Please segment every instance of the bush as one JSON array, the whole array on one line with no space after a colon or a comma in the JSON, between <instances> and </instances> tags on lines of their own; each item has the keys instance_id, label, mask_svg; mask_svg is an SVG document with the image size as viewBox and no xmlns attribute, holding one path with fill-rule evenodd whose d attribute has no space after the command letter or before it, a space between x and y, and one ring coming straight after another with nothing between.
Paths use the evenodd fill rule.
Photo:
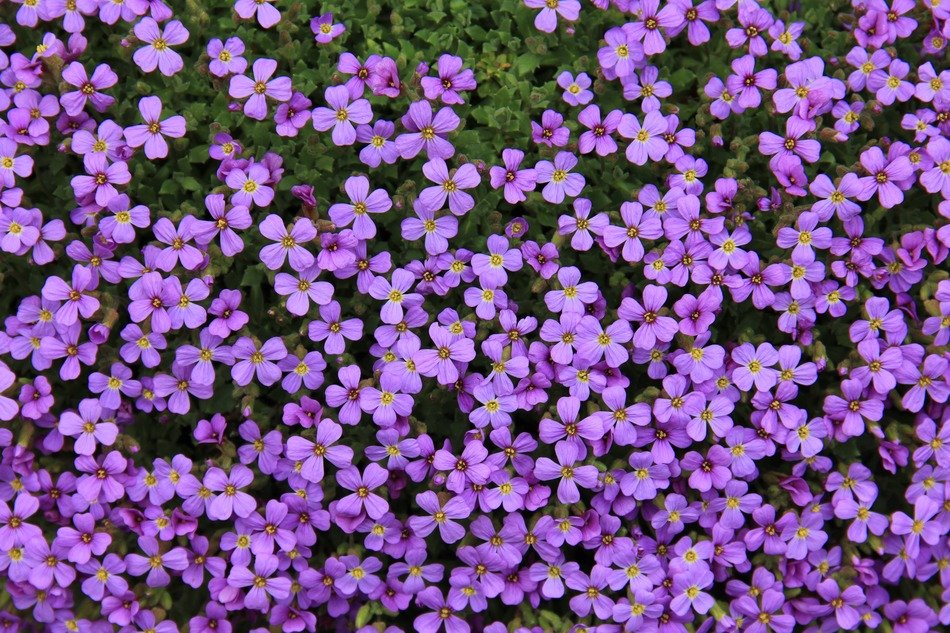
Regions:
<instances>
[{"instance_id":1,"label":"bush","mask_svg":"<svg viewBox=\"0 0 950 633\"><path fill-rule=\"evenodd\" d=\"M0 5L0 314L0 573L0 631L477 631L819 631L867 629L914 633L950 625L950 353L950 140L950 74L944 70L948 11L939 3L873 0L785 3L724 0L502 0L497 3L427 0L327 2L260 0L18 0Z\"/></svg>"}]
</instances>

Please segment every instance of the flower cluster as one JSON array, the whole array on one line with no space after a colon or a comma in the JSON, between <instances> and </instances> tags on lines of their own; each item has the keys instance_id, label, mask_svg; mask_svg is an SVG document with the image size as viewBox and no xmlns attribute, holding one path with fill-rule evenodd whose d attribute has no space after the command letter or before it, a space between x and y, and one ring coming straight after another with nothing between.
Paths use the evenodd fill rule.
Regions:
<instances>
[{"instance_id":1,"label":"flower cluster","mask_svg":"<svg viewBox=\"0 0 950 633\"><path fill-rule=\"evenodd\" d=\"M504 129L496 154L476 156L473 112L503 69L440 52L412 67L388 46L340 48L355 30L344 12L308 18L277 0L214 1L178 14L161 0L14 0L0 12L0 279L6 308L0 337L0 631L209 633L328 630L517 633L547 631L774 632L873 629L915 633L950 624L950 72L939 68L950 32L950 12L938 2L854 0L834 38L752 0L592 0L540 0L504 3L537 41L575 36L588 50L575 67L560 57L523 129ZM322 84L276 46L331 55L334 73ZM730 56L693 81L678 74L678 60L714 47ZM184 81L202 82L227 103L220 121L188 102ZM300 178L301 165L339 160L314 183ZM56 178L69 198L54 205Z\"/></svg>"}]
</instances>

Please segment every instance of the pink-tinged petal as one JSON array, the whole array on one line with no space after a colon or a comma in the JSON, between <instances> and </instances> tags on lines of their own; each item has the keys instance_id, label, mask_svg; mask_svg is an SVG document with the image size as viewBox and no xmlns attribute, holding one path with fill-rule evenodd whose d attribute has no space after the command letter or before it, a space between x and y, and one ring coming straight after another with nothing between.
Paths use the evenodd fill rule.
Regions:
<instances>
[{"instance_id":1,"label":"pink-tinged petal","mask_svg":"<svg viewBox=\"0 0 950 633\"><path fill-rule=\"evenodd\" d=\"M236 75L231 77L229 88L229 95L237 99L248 97L255 93L255 82L251 79L243 75Z\"/></svg>"}]
</instances>

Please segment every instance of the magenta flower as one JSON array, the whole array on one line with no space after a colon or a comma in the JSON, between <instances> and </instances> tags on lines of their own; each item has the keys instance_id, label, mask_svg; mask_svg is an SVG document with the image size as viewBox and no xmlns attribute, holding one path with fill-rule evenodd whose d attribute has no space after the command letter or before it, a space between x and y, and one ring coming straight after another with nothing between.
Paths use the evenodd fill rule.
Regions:
<instances>
[{"instance_id":1,"label":"magenta flower","mask_svg":"<svg viewBox=\"0 0 950 633\"><path fill-rule=\"evenodd\" d=\"M145 17L136 24L133 30L137 38L149 45L138 49L133 55L133 60L144 72L153 72L157 67L164 76L172 76L181 70L185 66L181 56L169 47L185 43L188 39L189 33L180 21L175 20L168 22L160 28L158 22L152 17Z\"/></svg>"},{"instance_id":2,"label":"magenta flower","mask_svg":"<svg viewBox=\"0 0 950 633\"><path fill-rule=\"evenodd\" d=\"M98 299L85 293L94 289L98 286L97 279L87 268L78 265L73 268L71 284L55 276L49 277L43 287L42 292L43 298L52 301L62 302L60 306L56 311L54 317L57 323L67 326L77 323L79 317L88 319L99 309L100 303Z\"/></svg>"},{"instance_id":3,"label":"magenta flower","mask_svg":"<svg viewBox=\"0 0 950 633\"><path fill-rule=\"evenodd\" d=\"M902 202L904 198L901 183L912 177L914 170L907 156L886 157L881 149L877 147L872 147L862 153L860 158L862 167L870 175L860 178L860 184L862 188L857 197L863 201L868 200L876 194L881 205L887 209L891 208Z\"/></svg>"},{"instance_id":4,"label":"magenta flower","mask_svg":"<svg viewBox=\"0 0 950 633\"><path fill-rule=\"evenodd\" d=\"M79 89L60 96L60 102L67 114L71 116L77 116L82 112L87 102L91 103L97 112L104 112L115 103L115 98L101 93L101 90L114 86L118 81L118 77L108 64L101 64L96 67L91 77L87 75L85 68L78 62L72 62L62 72L63 80L68 84Z\"/></svg>"},{"instance_id":5,"label":"magenta flower","mask_svg":"<svg viewBox=\"0 0 950 633\"><path fill-rule=\"evenodd\" d=\"M516 149L507 148L502 151L502 159L505 166L492 166L489 171L491 185L493 189L503 187L505 200L511 204L522 202L527 198L526 193L535 189L537 178L536 170L531 168L519 169L524 157L524 152Z\"/></svg>"},{"instance_id":6,"label":"magenta flower","mask_svg":"<svg viewBox=\"0 0 950 633\"><path fill-rule=\"evenodd\" d=\"M179 138L185 135L185 118L179 115L172 116L164 120L160 119L162 107L162 101L157 97L152 96L142 98L139 102L139 109L146 124L127 127L124 131L125 140L132 148L144 146L145 156L150 159L163 158L168 155L168 147L164 137Z\"/></svg>"},{"instance_id":7,"label":"magenta flower","mask_svg":"<svg viewBox=\"0 0 950 633\"><path fill-rule=\"evenodd\" d=\"M73 177L70 182L77 197L93 195L96 204L102 207L107 207L112 199L119 195L115 185L126 185L132 180L127 163L120 161L109 164L106 156L102 154L90 153L82 157L86 174Z\"/></svg>"},{"instance_id":8,"label":"magenta flower","mask_svg":"<svg viewBox=\"0 0 950 633\"><path fill-rule=\"evenodd\" d=\"M461 57L447 54L442 54L438 59L436 67L439 77L423 77L420 81L426 98L433 101L439 100L448 105L460 105L465 102L459 91L470 91L476 89L476 84L473 71L469 69L462 69L463 61Z\"/></svg>"},{"instance_id":9,"label":"magenta flower","mask_svg":"<svg viewBox=\"0 0 950 633\"><path fill-rule=\"evenodd\" d=\"M245 115L256 120L264 120L268 114L267 97L279 102L288 101L292 94L292 85L290 77L280 77L272 78L277 68L277 61L272 59L260 58L253 63L252 70L253 79L241 74L237 74L231 77L229 85L229 94L232 98L239 99L247 98L243 110Z\"/></svg>"}]
</instances>

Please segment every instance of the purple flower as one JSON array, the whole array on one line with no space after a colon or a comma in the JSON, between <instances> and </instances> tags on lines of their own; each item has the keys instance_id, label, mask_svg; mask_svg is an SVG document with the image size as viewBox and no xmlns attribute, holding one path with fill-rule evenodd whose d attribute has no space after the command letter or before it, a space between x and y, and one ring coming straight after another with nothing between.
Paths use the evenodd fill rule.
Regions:
<instances>
[{"instance_id":1,"label":"purple flower","mask_svg":"<svg viewBox=\"0 0 950 633\"><path fill-rule=\"evenodd\" d=\"M325 420L316 425L316 437L313 441L297 436L291 436L287 442L287 457L292 460L302 462L300 474L303 478L314 483L320 483L324 478L324 460L328 461L338 468L346 468L352 463L353 455L353 450L347 446L339 445L334 445L342 436L342 427L329 420Z\"/></svg>"},{"instance_id":2,"label":"purple flower","mask_svg":"<svg viewBox=\"0 0 950 633\"><path fill-rule=\"evenodd\" d=\"M470 624L458 616L443 596L442 591L437 587L431 586L422 590L416 597L418 603L431 611L418 616L414 620L413 625L418 631L428 633L438 633L444 625L446 633L469 633L471 629ZM553 15L553 9L543 9L539 16L550 10ZM525 0L526 4L540 0Z\"/></svg>"},{"instance_id":3,"label":"purple flower","mask_svg":"<svg viewBox=\"0 0 950 633\"><path fill-rule=\"evenodd\" d=\"M278 9L271 4L274 0L237 0L234 6L236 12L242 19L251 19L256 16L257 22L262 28L267 29L277 24L281 20L281 15Z\"/></svg>"},{"instance_id":4,"label":"purple flower","mask_svg":"<svg viewBox=\"0 0 950 633\"><path fill-rule=\"evenodd\" d=\"M448 250L449 239L458 234L458 220L449 214L436 218L438 210L430 208L422 203L421 199L417 198L413 205L413 210L417 217L404 218L401 223L401 233L403 238L407 240L416 240L425 235L425 252L434 256L441 255Z\"/></svg>"},{"instance_id":5,"label":"purple flower","mask_svg":"<svg viewBox=\"0 0 950 633\"><path fill-rule=\"evenodd\" d=\"M122 498L125 493L124 487L117 477L123 474L127 465L126 459L117 451L111 451L95 460L92 456L81 456L76 459L75 463L77 471L84 473L76 482L76 490L87 503L93 504L99 501L110 503Z\"/></svg>"},{"instance_id":6,"label":"purple flower","mask_svg":"<svg viewBox=\"0 0 950 633\"><path fill-rule=\"evenodd\" d=\"M221 39L215 38L209 41L206 51L210 59L209 66L209 71L217 77L224 77L231 74L238 75L243 74L247 67L247 62L243 55L245 48L243 41L237 37L230 37L223 43Z\"/></svg>"},{"instance_id":7,"label":"purple flower","mask_svg":"<svg viewBox=\"0 0 950 633\"><path fill-rule=\"evenodd\" d=\"M675 7L659 9L659 0L644 0L641 4L641 12L637 19L627 25L624 30L630 35L633 40L643 42L643 52L647 55L653 55L663 52L667 46L663 36L663 29L675 26L680 20Z\"/></svg>"},{"instance_id":8,"label":"purple flower","mask_svg":"<svg viewBox=\"0 0 950 633\"><path fill-rule=\"evenodd\" d=\"M569 105L576 106L588 104L593 98L593 94L589 89L592 83L590 77L585 73L579 73L576 77L568 71L564 71L557 76L557 83L564 91L562 97Z\"/></svg>"},{"instance_id":9,"label":"purple flower","mask_svg":"<svg viewBox=\"0 0 950 633\"><path fill-rule=\"evenodd\" d=\"M558 16L569 22L576 21L579 17L581 6L577 0L559 0L552 2L545 0L524 0L525 6L534 9L541 9L534 21L535 27L542 32L551 33L556 29ZM457 629L448 633L458 633Z\"/></svg>"},{"instance_id":10,"label":"purple flower","mask_svg":"<svg viewBox=\"0 0 950 633\"><path fill-rule=\"evenodd\" d=\"M247 517L254 512L256 505L254 498L249 494L240 490L253 482L253 472L245 466L238 464L232 467L230 474L226 474L222 469L215 467L209 469L204 478L204 486L210 491L220 493L214 496L208 507L208 518L221 521L227 521L233 515L243 518Z\"/></svg>"},{"instance_id":11,"label":"purple flower","mask_svg":"<svg viewBox=\"0 0 950 633\"><path fill-rule=\"evenodd\" d=\"M411 159L418 155L421 151L425 150L429 159L437 158L445 160L454 155L454 146L444 137L459 126L461 120L448 105L440 109L434 116L431 104L427 101L417 101L410 104L407 114L402 117L402 123L408 132L398 136L395 140L396 147L403 159Z\"/></svg>"},{"instance_id":12,"label":"purple flower","mask_svg":"<svg viewBox=\"0 0 950 633\"><path fill-rule=\"evenodd\" d=\"M359 157L362 163L374 168L378 167L381 163L392 164L399 158L399 152L394 141L390 140L395 131L395 125L391 122L383 120L376 120L372 126L364 124L356 126L356 141L367 144L360 152Z\"/></svg>"},{"instance_id":13,"label":"purple flower","mask_svg":"<svg viewBox=\"0 0 950 633\"><path fill-rule=\"evenodd\" d=\"M505 200L511 204L522 202L527 198L526 193L534 190L537 180L536 170L531 168L519 169L524 157L524 152L516 149L507 148L502 151L502 158L504 166L492 166L489 171L491 187L495 189L503 186Z\"/></svg>"},{"instance_id":14,"label":"purple flower","mask_svg":"<svg viewBox=\"0 0 950 633\"><path fill-rule=\"evenodd\" d=\"M159 543L155 538L147 536L140 536L138 540L138 546L145 556L135 553L126 554L125 561L128 573L134 576L140 576L147 573L146 582L149 587L165 587L171 582L171 578L165 568L175 571L182 571L188 566L187 553L182 547L176 547L162 554L159 549Z\"/></svg>"},{"instance_id":15,"label":"purple flower","mask_svg":"<svg viewBox=\"0 0 950 633\"><path fill-rule=\"evenodd\" d=\"M369 180L364 176L355 176L347 179L343 186L351 201L350 204L334 204L329 209L330 217L336 226L341 227L349 226L352 222L354 233L358 239L372 239L376 234L376 226L367 213L384 213L392 207L392 202L387 192L382 189L377 189L370 192Z\"/></svg>"},{"instance_id":16,"label":"purple flower","mask_svg":"<svg viewBox=\"0 0 950 633\"><path fill-rule=\"evenodd\" d=\"M9 550L14 547L21 546L38 539L43 540L42 532L40 528L26 521L39 509L39 503L34 496L24 492L15 496L12 511L5 501L0 501L0 546L5 550Z\"/></svg>"},{"instance_id":17,"label":"purple flower","mask_svg":"<svg viewBox=\"0 0 950 633\"><path fill-rule=\"evenodd\" d=\"M192 367L191 378L196 384L207 385L212 385L215 377L214 362L233 364L234 359L230 346L222 345L223 339L213 334L210 329L204 329L199 332L200 347L189 345L183 345L176 350L175 357L177 363L183 367Z\"/></svg>"},{"instance_id":18,"label":"purple flower","mask_svg":"<svg viewBox=\"0 0 950 633\"><path fill-rule=\"evenodd\" d=\"M332 13L326 13L316 17L312 18L310 22L311 31L313 32L315 41L319 44L327 44L341 35L346 30L344 25L338 23L334 23Z\"/></svg>"},{"instance_id":19,"label":"purple flower","mask_svg":"<svg viewBox=\"0 0 950 633\"><path fill-rule=\"evenodd\" d=\"M242 588L249 587L243 603L249 609L266 611L271 598L279 601L285 599L290 595L292 583L290 578L280 575L274 575L278 568L278 557L271 555L259 555L254 558L253 571L245 566L233 566L227 578L227 583L232 587Z\"/></svg>"},{"instance_id":20,"label":"purple flower","mask_svg":"<svg viewBox=\"0 0 950 633\"><path fill-rule=\"evenodd\" d=\"M120 161L109 164L106 157L101 154L90 153L83 157L84 168L87 174L73 177L70 183L77 197L84 197L93 193L96 204L102 207L108 206L111 200L119 195L115 185L125 185L131 181L131 175L128 169L127 163Z\"/></svg>"},{"instance_id":21,"label":"purple flower","mask_svg":"<svg viewBox=\"0 0 950 633\"><path fill-rule=\"evenodd\" d=\"M441 449L435 452L435 456L431 465L437 470L450 472L446 478L446 488L454 493L461 494L469 484L483 485L487 483L492 471L491 467L485 461L488 455L488 451L480 441L471 441L465 447L460 455L456 458L448 449Z\"/></svg>"},{"instance_id":22,"label":"purple flower","mask_svg":"<svg viewBox=\"0 0 950 633\"><path fill-rule=\"evenodd\" d=\"M114 86L118 81L118 77L108 64L101 64L96 67L91 77L87 75L85 68L78 62L72 62L62 72L63 80L68 84L79 89L60 96L60 102L68 115L77 116L82 112L87 102L91 103L97 112L104 112L116 102L115 98L101 93L101 90Z\"/></svg>"},{"instance_id":23,"label":"purple flower","mask_svg":"<svg viewBox=\"0 0 950 633\"><path fill-rule=\"evenodd\" d=\"M87 268L80 266L74 266L70 284L55 276L47 278L42 290L42 297L49 301L62 302L56 311L54 317L57 323L66 326L70 326L78 322L79 317L88 319L99 309L100 303L98 299L86 293L97 288L97 280Z\"/></svg>"},{"instance_id":24,"label":"purple flower","mask_svg":"<svg viewBox=\"0 0 950 633\"><path fill-rule=\"evenodd\" d=\"M287 308L290 313L299 316L305 316L309 310L309 302L311 301L320 306L327 305L331 301L333 294L333 288L331 284L321 281L315 281L319 272L311 268L301 273L298 277L285 273L276 273L274 284L274 289L280 296L290 296L287 300Z\"/></svg>"},{"instance_id":25,"label":"purple flower","mask_svg":"<svg viewBox=\"0 0 950 633\"><path fill-rule=\"evenodd\" d=\"M588 489L596 488L599 473L596 467L589 465L577 466L579 452L576 444L562 441L557 443L555 447L557 462L545 457L538 458L534 471L535 476L542 481L559 479L557 494L559 502L568 504L580 501L580 494L578 486Z\"/></svg>"},{"instance_id":26,"label":"purple flower","mask_svg":"<svg viewBox=\"0 0 950 633\"><path fill-rule=\"evenodd\" d=\"M636 68L644 59L644 47L641 41L644 30L640 30L640 38L635 37L632 21L629 26L609 28L603 35L607 46L600 48L597 54L598 61L602 69L615 77L625 78L631 76Z\"/></svg>"},{"instance_id":27,"label":"purple flower","mask_svg":"<svg viewBox=\"0 0 950 633\"><path fill-rule=\"evenodd\" d=\"M704 290L697 298L689 294L685 295L674 304L674 311L681 320L679 326L680 331L689 336L696 336L708 329L715 319L715 312L719 307L719 302L709 290Z\"/></svg>"},{"instance_id":28,"label":"purple flower","mask_svg":"<svg viewBox=\"0 0 950 633\"><path fill-rule=\"evenodd\" d=\"M632 139L626 150L626 156L629 161L637 165L645 165L649 160L660 161L668 151L669 146L665 139L667 124L666 119L658 112L653 111L645 114L642 126L636 116L628 113L623 115L617 128L618 132L622 137Z\"/></svg>"},{"instance_id":29,"label":"purple flower","mask_svg":"<svg viewBox=\"0 0 950 633\"><path fill-rule=\"evenodd\" d=\"M460 105L465 102L459 92L475 90L476 84L473 71L469 69L462 69L463 61L461 57L445 54L439 57L437 64L438 77L423 77L420 81L426 98L433 101L441 99L443 103L450 105Z\"/></svg>"},{"instance_id":30,"label":"purple flower","mask_svg":"<svg viewBox=\"0 0 950 633\"><path fill-rule=\"evenodd\" d=\"M416 503L420 509L427 513L427 516L409 516L409 525L415 533L422 537L426 536L438 527L440 537L445 543L452 544L461 539L465 534L465 529L456 520L466 518L471 514L471 510L462 497L453 497L443 504L435 493L431 491L425 491L416 496Z\"/></svg>"},{"instance_id":31,"label":"purple flower","mask_svg":"<svg viewBox=\"0 0 950 633\"><path fill-rule=\"evenodd\" d=\"M553 162L543 160L538 162L535 167L538 183L548 183L542 191L542 196L549 202L556 204L562 202L566 196L578 196L583 189L586 183L584 176L578 173L571 172L578 162L577 156L569 152L558 152Z\"/></svg>"},{"instance_id":32,"label":"purple flower","mask_svg":"<svg viewBox=\"0 0 950 633\"><path fill-rule=\"evenodd\" d=\"M474 166L470 163L463 164L450 176L446 162L440 158L432 158L422 166L423 172L428 179L437 184L420 191L419 200L426 209L432 211L441 210L447 201L451 213L457 216L463 216L474 207L475 201L473 197L463 190L475 188L480 182L480 178Z\"/></svg>"},{"instance_id":33,"label":"purple flower","mask_svg":"<svg viewBox=\"0 0 950 633\"><path fill-rule=\"evenodd\" d=\"M138 49L133 55L133 60L144 72L153 72L157 67L164 76L172 76L181 70L185 66L181 56L169 47L185 43L188 39L189 33L180 21L175 20L168 22L160 28L158 22L151 17L145 17L136 24L133 30L137 38L149 45Z\"/></svg>"},{"instance_id":34,"label":"purple flower","mask_svg":"<svg viewBox=\"0 0 950 633\"><path fill-rule=\"evenodd\" d=\"M361 475L356 467L350 466L339 471L336 478L339 485L343 488L353 492L337 500L336 511L348 517L355 517L365 515L372 519L379 519L388 511L389 505L383 498L373 492L387 481L389 474L387 470L374 463L369 463Z\"/></svg>"},{"instance_id":35,"label":"purple flower","mask_svg":"<svg viewBox=\"0 0 950 633\"><path fill-rule=\"evenodd\" d=\"M279 337L271 337L259 347L249 337L242 337L235 342L231 349L235 362L231 369L231 375L238 385L247 386L255 376L262 385L267 386L274 384L280 379L282 374L275 361L281 360L287 356L287 348Z\"/></svg>"},{"instance_id":36,"label":"purple flower","mask_svg":"<svg viewBox=\"0 0 950 633\"><path fill-rule=\"evenodd\" d=\"M124 132L125 138L130 147L139 147L144 145L145 154L149 159L164 158L169 151L164 137L179 138L185 135L185 118L177 115L167 118L163 122L160 118L162 107L162 101L157 97L145 97L139 101L139 109L146 124L127 127Z\"/></svg>"},{"instance_id":37,"label":"purple flower","mask_svg":"<svg viewBox=\"0 0 950 633\"><path fill-rule=\"evenodd\" d=\"M89 388L91 392L100 394L99 401L103 408L114 410L119 409L122 395L133 398L141 394L141 383L137 380L133 380L131 370L120 363L112 363L109 376L99 372L92 373L89 378ZM81 454L77 447L77 452Z\"/></svg>"},{"instance_id":38,"label":"purple flower","mask_svg":"<svg viewBox=\"0 0 950 633\"><path fill-rule=\"evenodd\" d=\"M404 306L414 305L422 296L417 294L408 292L415 282L415 277L409 272L403 269L395 269L392 274L391 282L382 277L377 277L370 286L369 293L375 299L385 301L380 313L383 322L389 324L398 324L404 317Z\"/></svg>"},{"instance_id":39,"label":"purple flower","mask_svg":"<svg viewBox=\"0 0 950 633\"><path fill-rule=\"evenodd\" d=\"M368 124L372 119L372 111L369 102L362 98L351 101L349 90L344 86L333 86L326 89L325 94L325 99L329 107L315 108L312 113L313 125L316 130L323 131L333 129L332 138L335 145L342 146L352 145L357 139L356 130L353 124Z\"/></svg>"},{"instance_id":40,"label":"purple flower","mask_svg":"<svg viewBox=\"0 0 950 633\"><path fill-rule=\"evenodd\" d=\"M267 98L282 102L289 100L292 94L292 86L290 77L280 77L272 78L277 68L277 61L272 59L260 58L253 63L252 70L253 79L241 74L236 74L231 77L229 84L229 94L232 98L239 99L247 98L243 110L245 115L253 119L261 121L267 117Z\"/></svg>"},{"instance_id":41,"label":"purple flower","mask_svg":"<svg viewBox=\"0 0 950 633\"><path fill-rule=\"evenodd\" d=\"M298 218L289 231L279 216L271 213L261 222L259 227L262 235L275 243L263 247L260 252L261 261L271 270L279 270L288 258L292 269L296 271L305 271L314 264L314 257L303 245L313 240L318 233L311 220L307 218Z\"/></svg>"},{"instance_id":42,"label":"purple flower","mask_svg":"<svg viewBox=\"0 0 950 633\"><path fill-rule=\"evenodd\" d=\"M578 121L589 129L579 137L579 150L583 155L595 151L598 156L604 156L614 153L617 149L617 145L611 135L617 130L624 114L619 110L612 110L605 117L601 117L600 108L596 105L589 105L578 116Z\"/></svg>"},{"instance_id":43,"label":"purple flower","mask_svg":"<svg viewBox=\"0 0 950 633\"><path fill-rule=\"evenodd\" d=\"M570 132L564 124L564 117L560 114L552 110L545 110L542 115L541 124L532 121L532 140L536 143L552 147L563 147L567 145L570 136Z\"/></svg>"}]
</instances>

